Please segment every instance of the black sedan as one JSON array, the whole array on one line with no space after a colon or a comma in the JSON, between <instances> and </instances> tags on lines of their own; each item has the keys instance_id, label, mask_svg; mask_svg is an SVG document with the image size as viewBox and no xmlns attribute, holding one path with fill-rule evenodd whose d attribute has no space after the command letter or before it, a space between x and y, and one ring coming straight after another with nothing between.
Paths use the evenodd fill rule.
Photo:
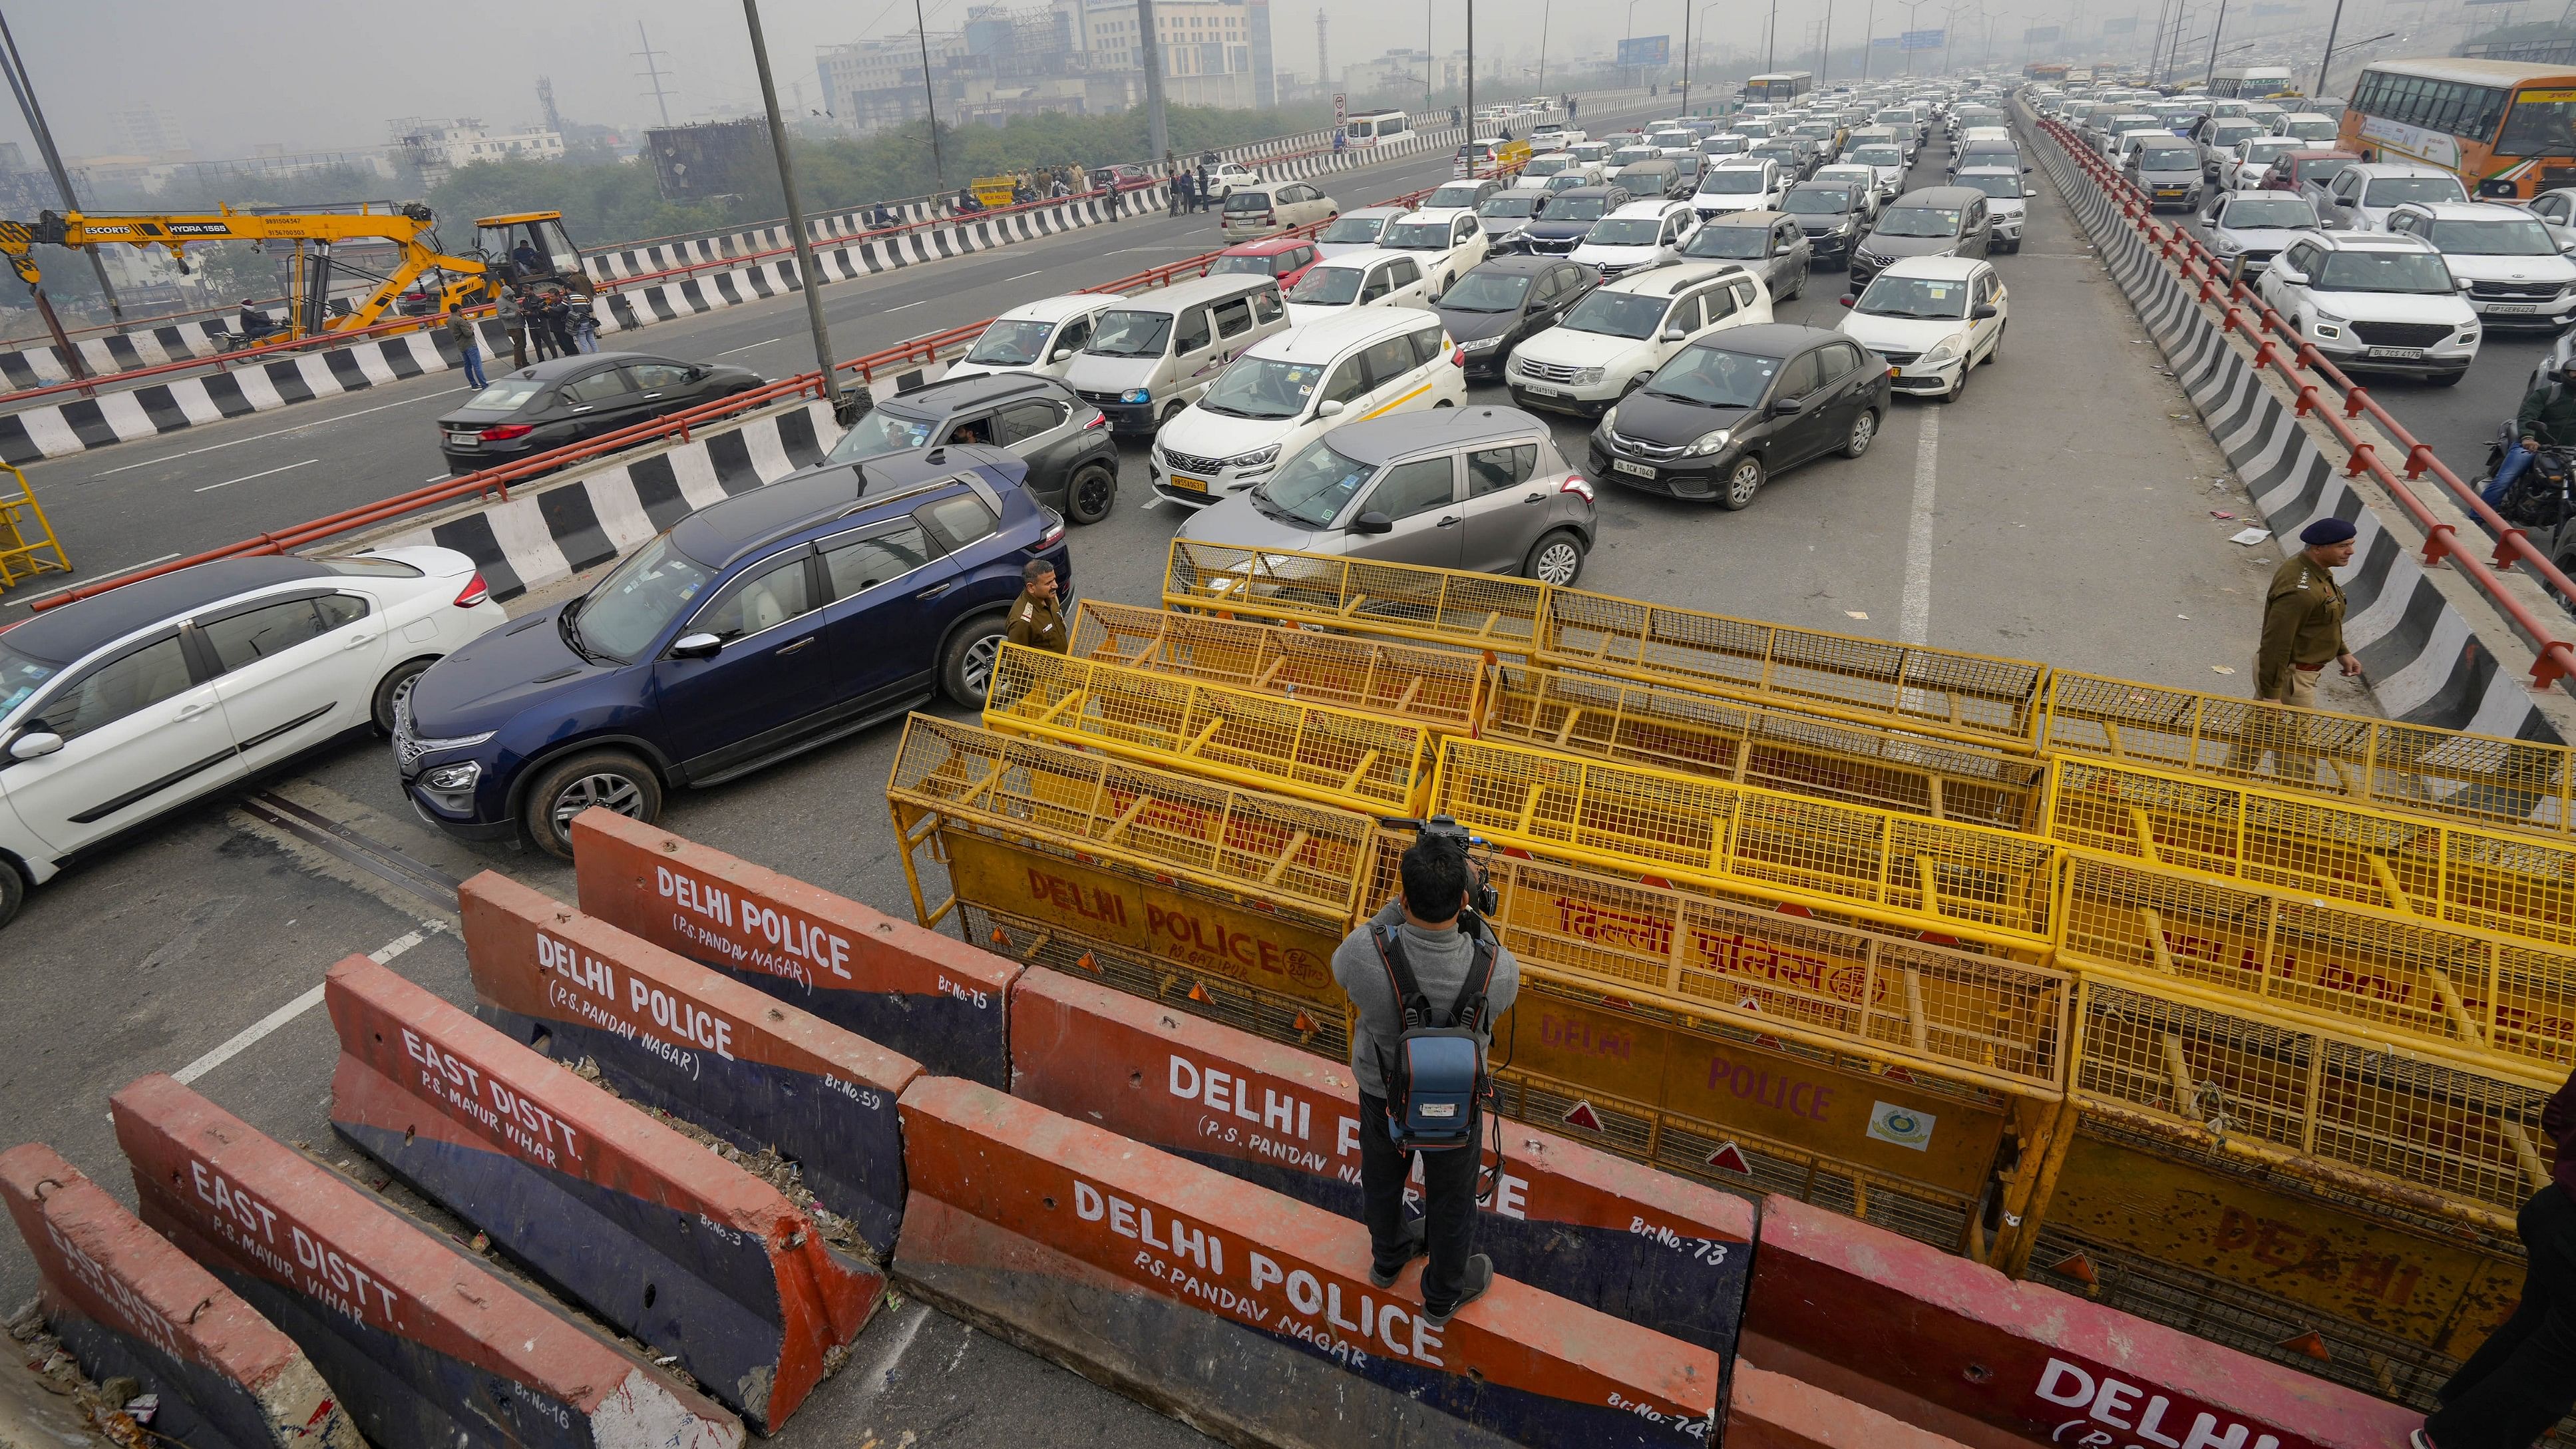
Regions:
<instances>
[{"instance_id":1,"label":"black sedan","mask_svg":"<svg viewBox=\"0 0 2576 1449\"><path fill-rule=\"evenodd\" d=\"M1463 349L1470 381L1500 381L1506 359L1518 342L1559 322L1566 310L1598 284L1598 274L1591 268L1555 256L1509 255L1490 259L1455 280L1434 305L1449 335Z\"/></svg>"},{"instance_id":2,"label":"black sedan","mask_svg":"<svg viewBox=\"0 0 2576 1449\"><path fill-rule=\"evenodd\" d=\"M1891 405L1890 369L1882 359L1836 331L1775 322L1709 332L1677 353L1605 415L1591 437L1587 470L1593 478L1683 498L1714 499L1722 509L1743 509L1770 477L1833 450L1855 459L1867 451Z\"/></svg>"},{"instance_id":3,"label":"black sedan","mask_svg":"<svg viewBox=\"0 0 2576 1449\"><path fill-rule=\"evenodd\" d=\"M441 449L453 475L463 475L521 460L760 386L765 379L739 367L684 362L648 354L603 352L549 360L497 377L463 406L438 418Z\"/></svg>"}]
</instances>

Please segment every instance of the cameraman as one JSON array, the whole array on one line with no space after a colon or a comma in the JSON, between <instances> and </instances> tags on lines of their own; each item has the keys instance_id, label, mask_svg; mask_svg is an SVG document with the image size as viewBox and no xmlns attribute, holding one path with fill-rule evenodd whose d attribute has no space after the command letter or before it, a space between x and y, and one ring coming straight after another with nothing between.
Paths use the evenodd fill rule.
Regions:
<instances>
[{"instance_id":1,"label":"cameraman","mask_svg":"<svg viewBox=\"0 0 2576 1449\"><path fill-rule=\"evenodd\" d=\"M1429 1254L1422 1287L1425 1321L1437 1329L1491 1285L1491 1259L1472 1253L1481 1152L1481 1124L1472 1123L1466 1147L1421 1152L1426 1198L1423 1220L1407 1224L1402 1200L1415 1153L1398 1149L1389 1133L1387 1088L1380 1064L1393 1059L1406 1026L1384 952L1401 958L1430 1007L1433 1027L1453 1025L1458 998L1481 954L1491 958L1484 1010L1476 1022L1480 1065L1491 1038L1491 1022L1512 1006L1519 983L1517 963L1492 930L1470 910L1476 881L1464 840L1424 835L1400 857L1401 895L1343 941L1332 959L1333 974L1358 1008L1359 1025L1352 1042L1352 1068L1360 1093L1363 1211L1373 1250L1371 1282L1389 1288L1411 1258Z\"/></svg>"}]
</instances>

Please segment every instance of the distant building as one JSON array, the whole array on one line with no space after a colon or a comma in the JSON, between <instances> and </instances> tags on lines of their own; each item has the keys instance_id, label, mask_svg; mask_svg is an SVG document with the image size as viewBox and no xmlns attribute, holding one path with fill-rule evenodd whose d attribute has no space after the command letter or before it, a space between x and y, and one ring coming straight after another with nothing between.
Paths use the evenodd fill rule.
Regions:
<instances>
[{"instance_id":1,"label":"distant building","mask_svg":"<svg viewBox=\"0 0 2576 1449\"><path fill-rule=\"evenodd\" d=\"M110 112L110 120L118 152L154 160L191 160L190 149L177 115L169 106L144 100Z\"/></svg>"},{"instance_id":2,"label":"distant building","mask_svg":"<svg viewBox=\"0 0 2576 1449\"><path fill-rule=\"evenodd\" d=\"M439 119L403 118L390 123L397 152L420 173L425 185L433 185L457 168L483 162L514 160L561 160L565 151L562 134L533 126L509 132L492 131L476 118Z\"/></svg>"},{"instance_id":3,"label":"distant building","mask_svg":"<svg viewBox=\"0 0 2576 1449\"><path fill-rule=\"evenodd\" d=\"M1467 57L1463 49L1435 57L1425 50L1397 48L1344 67L1340 88L1352 97L1379 96L1419 101L1424 92L1426 71L1434 93L1463 88L1467 72Z\"/></svg>"}]
</instances>

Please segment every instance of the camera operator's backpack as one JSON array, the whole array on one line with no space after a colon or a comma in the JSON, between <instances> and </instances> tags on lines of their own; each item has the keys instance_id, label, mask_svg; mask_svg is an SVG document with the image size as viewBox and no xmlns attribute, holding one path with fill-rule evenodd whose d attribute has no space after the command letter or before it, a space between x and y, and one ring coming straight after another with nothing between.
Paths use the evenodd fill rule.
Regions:
<instances>
[{"instance_id":1,"label":"camera operator's backpack","mask_svg":"<svg viewBox=\"0 0 2576 1449\"><path fill-rule=\"evenodd\" d=\"M1399 937L1382 925L1371 923L1370 934L1393 989L1403 1025L1392 1060L1380 1053L1379 1064L1387 1095L1387 1132L1398 1150L1440 1150L1475 1146L1478 1106L1488 1090L1478 1031L1488 1010L1488 992L1499 946L1489 929L1471 930L1472 962L1442 1026L1434 1023L1431 1005L1406 960Z\"/></svg>"}]
</instances>

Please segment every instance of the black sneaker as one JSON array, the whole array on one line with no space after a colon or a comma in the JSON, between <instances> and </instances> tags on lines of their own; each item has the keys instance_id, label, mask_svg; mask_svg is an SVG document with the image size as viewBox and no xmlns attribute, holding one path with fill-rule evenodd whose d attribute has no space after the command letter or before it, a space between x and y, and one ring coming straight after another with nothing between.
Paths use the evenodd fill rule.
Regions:
<instances>
[{"instance_id":1,"label":"black sneaker","mask_svg":"<svg viewBox=\"0 0 2576 1449\"><path fill-rule=\"evenodd\" d=\"M1433 1308L1426 1299L1423 1320L1433 1329L1445 1329L1456 1313L1482 1296L1491 1286L1495 1274L1489 1256L1479 1253L1470 1258L1465 1275L1466 1282L1460 1298L1446 1309Z\"/></svg>"},{"instance_id":2,"label":"black sneaker","mask_svg":"<svg viewBox=\"0 0 2576 1449\"><path fill-rule=\"evenodd\" d=\"M1391 1288L1405 1266L1415 1259L1427 1256L1427 1220L1418 1218L1407 1223L1403 1240L1406 1250L1405 1257L1392 1269L1384 1268L1373 1262L1368 1276L1372 1285L1381 1289Z\"/></svg>"}]
</instances>

